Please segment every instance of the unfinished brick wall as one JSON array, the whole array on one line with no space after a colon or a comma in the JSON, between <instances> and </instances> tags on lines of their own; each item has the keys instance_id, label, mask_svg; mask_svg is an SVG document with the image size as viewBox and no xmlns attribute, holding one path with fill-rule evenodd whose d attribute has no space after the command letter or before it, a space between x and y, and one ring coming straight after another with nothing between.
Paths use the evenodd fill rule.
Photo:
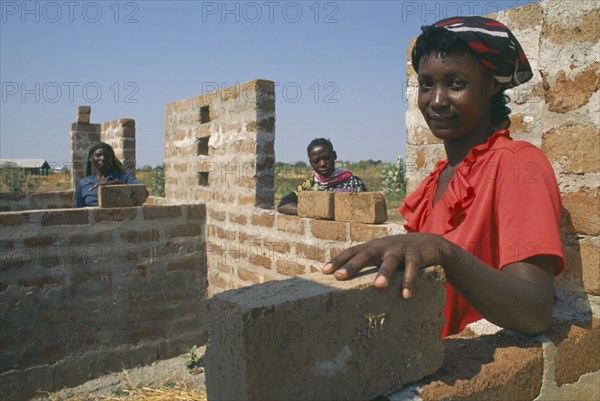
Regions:
<instances>
[{"instance_id":1,"label":"unfinished brick wall","mask_svg":"<svg viewBox=\"0 0 600 401\"><path fill-rule=\"evenodd\" d=\"M600 296L600 260L598 256L600 244L600 98L600 59L600 11L596 1L564 2L553 0L542 0L522 7L507 10L493 16L508 26L515 34L524 48L534 71L531 81L506 92L511 98L511 136L516 139L526 140L541 148L547 155L555 171L563 197L562 233L568 268L556 281L557 287L583 297ZM407 133L407 172L409 193L434 168L436 161L445 158L442 144L431 135L416 105L416 75L410 66L406 69L409 84L409 108L406 115Z\"/></svg>"},{"instance_id":2,"label":"unfinished brick wall","mask_svg":"<svg viewBox=\"0 0 600 401\"><path fill-rule=\"evenodd\" d=\"M191 346L203 343L201 303L207 294L205 247L205 205L175 205L104 209L96 208L0 213L1 245L0 307L2 364L0 376L3 400L29 399L38 389L51 391L66 386L72 386L110 371L115 371L182 354Z\"/></svg>"},{"instance_id":3,"label":"unfinished brick wall","mask_svg":"<svg viewBox=\"0 0 600 401\"><path fill-rule=\"evenodd\" d=\"M19 211L25 210L46 209L50 209L71 208L75 207L74 190L66 191L38 192L28 193L10 193L8 192L0 193L0 212Z\"/></svg>"},{"instance_id":4,"label":"unfinished brick wall","mask_svg":"<svg viewBox=\"0 0 600 401\"><path fill-rule=\"evenodd\" d=\"M100 141L108 143L114 150L117 157L123 164L127 172L135 172L136 164L135 120L128 118L123 118L99 124L90 124L91 106L78 106L77 121L71 124L70 132L71 144L71 174L74 188L86 175L86 170L89 148L96 142Z\"/></svg>"},{"instance_id":5,"label":"unfinished brick wall","mask_svg":"<svg viewBox=\"0 0 600 401\"><path fill-rule=\"evenodd\" d=\"M257 206L268 208L273 206L275 115L274 83L270 81L255 80L213 93L178 101L167 105L165 127L165 197L177 202L208 202L221 203L230 208Z\"/></svg>"},{"instance_id":6,"label":"unfinished brick wall","mask_svg":"<svg viewBox=\"0 0 600 401\"><path fill-rule=\"evenodd\" d=\"M165 166L166 198L170 202L207 202L207 252L208 274L211 294L226 290L307 273L319 268L329 259L349 245L379 236L403 231L403 227L396 225L375 226L356 223L316 220L278 214L272 210L274 195L274 171L275 109L274 82L255 80L212 93L171 103L166 108Z\"/></svg>"}]
</instances>

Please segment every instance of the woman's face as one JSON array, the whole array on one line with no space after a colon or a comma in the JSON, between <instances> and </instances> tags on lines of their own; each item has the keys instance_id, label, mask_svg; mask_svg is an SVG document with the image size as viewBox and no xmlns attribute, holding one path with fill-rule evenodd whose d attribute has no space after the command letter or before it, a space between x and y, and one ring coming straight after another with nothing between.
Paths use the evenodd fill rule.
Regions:
<instances>
[{"instance_id":1,"label":"woman's face","mask_svg":"<svg viewBox=\"0 0 600 401\"><path fill-rule=\"evenodd\" d=\"M110 170L112 165L112 155L110 151L104 148L97 148L92 154L89 159L92 165L94 171L105 172Z\"/></svg>"},{"instance_id":2,"label":"woman's face","mask_svg":"<svg viewBox=\"0 0 600 401\"><path fill-rule=\"evenodd\" d=\"M419 63L418 81L419 85L418 106L433 135L442 140L453 140L463 138L480 128L490 124L491 104L491 98L500 89L490 73L486 70L475 56L467 52L449 53L443 57L435 50L422 57Z\"/></svg>"},{"instance_id":3,"label":"woman's face","mask_svg":"<svg viewBox=\"0 0 600 401\"><path fill-rule=\"evenodd\" d=\"M329 149L329 147L322 145L317 145L312 148L309 153L309 160L310 164L314 171L318 173L321 177L328 177L332 174L335 169L335 161L337 157L336 152Z\"/></svg>"}]
</instances>

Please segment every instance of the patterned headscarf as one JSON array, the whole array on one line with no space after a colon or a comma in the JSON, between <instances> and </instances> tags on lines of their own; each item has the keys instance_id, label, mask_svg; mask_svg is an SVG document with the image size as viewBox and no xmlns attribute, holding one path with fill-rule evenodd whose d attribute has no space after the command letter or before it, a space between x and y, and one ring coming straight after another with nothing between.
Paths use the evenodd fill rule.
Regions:
<instances>
[{"instance_id":1,"label":"patterned headscarf","mask_svg":"<svg viewBox=\"0 0 600 401\"><path fill-rule=\"evenodd\" d=\"M484 67L490 72L501 85L503 90L514 87L528 81L533 76L533 72L521 46L516 38L506 26L496 20L478 16L469 17L454 17L443 19L430 26L422 27L423 32L432 28L440 28L452 32L466 44L475 54L479 59ZM421 55L416 54L417 44L412 51L412 60L413 66L418 72L418 61Z\"/></svg>"}]
</instances>

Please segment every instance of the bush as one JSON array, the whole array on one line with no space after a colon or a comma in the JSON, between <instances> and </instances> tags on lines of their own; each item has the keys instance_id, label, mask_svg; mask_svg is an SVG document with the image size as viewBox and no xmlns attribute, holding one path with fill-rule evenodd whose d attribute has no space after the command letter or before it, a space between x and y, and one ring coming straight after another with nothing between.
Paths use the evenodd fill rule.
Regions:
<instances>
[{"instance_id":1,"label":"bush","mask_svg":"<svg viewBox=\"0 0 600 401\"><path fill-rule=\"evenodd\" d=\"M389 163L385 163L382 168L381 175L381 180L385 196L391 199L398 201L403 199L406 194L406 169L405 162L399 155L395 164Z\"/></svg>"},{"instance_id":2,"label":"bush","mask_svg":"<svg viewBox=\"0 0 600 401\"><path fill-rule=\"evenodd\" d=\"M10 193L21 192L23 187L28 180L23 170L17 164L13 163L7 163L2 165L2 181Z\"/></svg>"},{"instance_id":3,"label":"bush","mask_svg":"<svg viewBox=\"0 0 600 401\"><path fill-rule=\"evenodd\" d=\"M149 185L154 196L165 196L165 180L164 165L157 165L152 171L149 175Z\"/></svg>"}]
</instances>

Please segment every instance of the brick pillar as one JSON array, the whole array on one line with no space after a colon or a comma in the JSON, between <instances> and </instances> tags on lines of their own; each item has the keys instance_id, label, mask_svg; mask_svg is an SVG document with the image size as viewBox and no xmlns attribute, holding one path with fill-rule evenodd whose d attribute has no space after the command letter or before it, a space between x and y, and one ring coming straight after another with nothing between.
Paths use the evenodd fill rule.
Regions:
<instances>
[{"instance_id":1,"label":"brick pillar","mask_svg":"<svg viewBox=\"0 0 600 401\"><path fill-rule=\"evenodd\" d=\"M74 188L81 179L85 177L86 173L87 160L87 156L90 146L94 143L100 140L100 124L90 124L91 106L78 106L77 119L75 123L71 123L70 129L71 149L71 175Z\"/></svg>"}]
</instances>

